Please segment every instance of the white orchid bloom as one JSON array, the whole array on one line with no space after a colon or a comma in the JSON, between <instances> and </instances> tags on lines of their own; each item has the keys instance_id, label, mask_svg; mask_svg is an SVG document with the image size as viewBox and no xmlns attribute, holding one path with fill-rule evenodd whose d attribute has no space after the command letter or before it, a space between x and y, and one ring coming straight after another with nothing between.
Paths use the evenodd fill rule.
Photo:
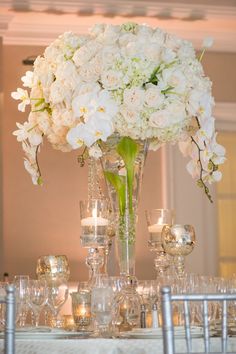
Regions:
<instances>
[{"instance_id":1,"label":"white orchid bloom","mask_svg":"<svg viewBox=\"0 0 236 354\"><path fill-rule=\"evenodd\" d=\"M35 82L35 76L33 72L31 71L27 71L25 75L21 79L23 83L23 86L26 87L32 88L34 86Z\"/></svg>"},{"instance_id":2,"label":"white orchid bloom","mask_svg":"<svg viewBox=\"0 0 236 354\"><path fill-rule=\"evenodd\" d=\"M114 132L114 129L111 121L106 119L97 119L96 115L95 117L91 117L89 121L86 125L87 131L93 136L94 142L100 139L104 141L106 141L109 136ZM91 136L89 140L85 139L85 142L87 146L91 146L92 145L90 142Z\"/></svg>"},{"instance_id":3,"label":"white orchid bloom","mask_svg":"<svg viewBox=\"0 0 236 354\"><path fill-rule=\"evenodd\" d=\"M67 142L70 144L73 149L77 149L81 147L84 143L83 134L85 130L85 124L81 123L80 123L75 127L70 129L66 137Z\"/></svg>"},{"instance_id":4,"label":"white orchid bloom","mask_svg":"<svg viewBox=\"0 0 236 354\"><path fill-rule=\"evenodd\" d=\"M97 97L91 100L91 105L92 105L97 118L102 119L110 119L115 116L118 111L118 106L116 102L112 99L109 92L105 90L103 90L98 93Z\"/></svg>"},{"instance_id":5,"label":"white orchid bloom","mask_svg":"<svg viewBox=\"0 0 236 354\"><path fill-rule=\"evenodd\" d=\"M200 169L198 161L194 160L190 160L186 166L188 172L189 172L192 177L192 178L196 178L199 177L200 171Z\"/></svg>"},{"instance_id":6,"label":"white orchid bloom","mask_svg":"<svg viewBox=\"0 0 236 354\"><path fill-rule=\"evenodd\" d=\"M186 156L191 156L192 151L193 147L193 144L190 138L184 141L179 142L178 144L180 152L184 155L182 156L188 157Z\"/></svg>"},{"instance_id":7,"label":"white orchid bloom","mask_svg":"<svg viewBox=\"0 0 236 354\"><path fill-rule=\"evenodd\" d=\"M77 118L84 117L85 119L91 115L94 111L94 108L91 102L92 102L93 98L96 100L96 93L93 92L82 95L79 95L72 99L72 109L75 117Z\"/></svg>"},{"instance_id":8,"label":"white orchid bloom","mask_svg":"<svg viewBox=\"0 0 236 354\"><path fill-rule=\"evenodd\" d=\"M17 88L17 91L11 93L11 97L16 100L21 100L23 101L19 104L18 105L18 110L22 112L25 112L25 109L26 105L30 104L30 99L27 90L25 90L21 88Z\"/></svg>"}]
</instances>

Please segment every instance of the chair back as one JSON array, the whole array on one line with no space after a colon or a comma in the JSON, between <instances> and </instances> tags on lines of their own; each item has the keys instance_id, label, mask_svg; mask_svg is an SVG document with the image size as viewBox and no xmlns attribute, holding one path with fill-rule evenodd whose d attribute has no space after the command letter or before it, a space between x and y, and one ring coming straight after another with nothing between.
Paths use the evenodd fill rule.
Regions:
<instances>
[{"instance_id":1,"label":"chair back","mask_svg":"<svg viewBox=\"0 0 236 354\"><path fill-rule=\"evenodd\" d=\"M183 309L186 345L187 349L187 353L192 353L192 345L190 309L190 302L202 302L203 333L204 345L204 351L201 353L212 353L210 350L210 332L208 316L208 303L214 301L220 302L221 306L220 316L221 326L221 348L217 348L217 353L227 353L228 339L228 325L227 327L228 313L227 309L229 301L236 301L236 294L221 293L213 294L172 294L169 286L161 288L162 316L163 344L163 350L164 354L175 354L174 326L173 321L173 302L183 302Z\"/></svg>"},{"instance_id":2,"label":"chair back","mask_svg":"<svg viewBox=\"0 0 236 354\"><path fill-rule=\"evenodd\" d=\"M6 295L0 297L0 303L5 303L6 307L5 316L4 340L4 353L7 354L15 354L15 290L13 285L7 285L6 288Z\"/></svg>"}]
</instances>

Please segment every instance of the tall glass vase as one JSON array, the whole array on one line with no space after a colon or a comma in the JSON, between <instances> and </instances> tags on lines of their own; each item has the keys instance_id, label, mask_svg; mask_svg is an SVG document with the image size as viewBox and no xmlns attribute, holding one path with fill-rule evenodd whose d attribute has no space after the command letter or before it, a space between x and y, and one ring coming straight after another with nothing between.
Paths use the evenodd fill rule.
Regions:
<instances>
[{"instance_id":1,"label":"tall glass vase","mask_svg":"<svg viewBox=\"0 0 236 354\"><path fill-rule=\"evenodd\" d=\"M137 211L139 196L143 174L143 170L148 148L148 141L137 141L133 142L138 145L138 152L133 162L133 176L132 191L130 188L128 177L127 167L123 159L118 152L117 147L122 138L113 135L108 141L103 150L103 155L101 159L102 168L106 177L105 179L113 213L115 215L116 225L116 236L118 259L119 261L120 275L125 276L131 276L135 274L135 247L136 233ZM118 177L115 178L119 181L124 181L124 191L125 197L122 202L119 198L117 190L107 177L107 172ZM120 207L123 202L123 213Z\"/></svg>"}]
</instances>

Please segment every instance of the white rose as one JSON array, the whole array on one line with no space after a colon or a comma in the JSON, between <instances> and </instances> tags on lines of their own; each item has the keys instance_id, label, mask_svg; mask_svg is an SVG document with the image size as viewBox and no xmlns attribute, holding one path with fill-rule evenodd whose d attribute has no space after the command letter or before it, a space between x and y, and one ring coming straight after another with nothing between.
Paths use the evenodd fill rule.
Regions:
<instances>
[{"instance_id":1,"label":"white rose","mask_svg":"<svg viewBox=\"0 0 236 354\"><path fill-rule=\"evenodd\" d=\"M104 43L109 44L114 44L119 38L120 26L108 25L107 25L103 33L103 39Z\"/></svg>"},{"instance_id":2,"label":"white rose","mask_svg":"<svg viewBox=\"0 0 236 354\"><path fill-rule=\"evenodd\" d=\"M139 117L140 116L138 111L134 109L129 109L127 106L123 105L122 105L120 109L120 112L125 119L128 123L131 122L138 121Z\"/></svg>"},{"instance_id":3,"label":"white rose","mask_svg":"<svg viewBox=\"0 0 236 354\"><path fill-rule=\"evenodd\" d=\"M150 37L151 42L155 42L159 44L161 47L164 43L165 39L165 32L159 28L156 28L153 32L151 39Z\"/></svg>"},{"instance_id":4,"label":"white rose","mask_svg":"<svg viewBox=\"0 0 236 354\"><path fill-rule=\"evenodd\" d=\"M90 31L93 35L97 36L103 33L105 29L105 24L95 24L91 29Z\"/></svg>"},{"instance_id":5,"label":"white rose","mask_svg":"<svg viewBox=\"0 0 236 354\"><path fill-rule=\"evenodd\" d=\"M122 35L120 35L119 39L119 43L121 47L124 46L128 46L126 45L130 42L135 42L136 40L136 36L134 34L130 33L125 33Z\"/></svg>"},{"instance_id":6,"label":"white rose","mask_svg":"<svg viewBox=\"0 0 236 354\"><path fill-rule=\"evenodd\" d=\"M68 96L70 101L71 99L71 92L68 88L63 85L63 82L57 80L51 85L50 90L50 100L53 104L57 104L63 102Z\"/></svg>"},{"instance_id":7,"label":"white rose","mask_svg":"<svg viewBox=\"0 0 236 354\"><path fill-rule=\"evenodd\" d=\"M74 89L80 82L76 67L75 66L72 61L66 61L59 65L58 66L56 72L56 78L62 81L63 81L64 85L72 89Z\"/></svg>"},{"instance_id":8,"label":"white rose","mask_svg":"<svg viewBox=\"0 0 236 354\"><path fill-rule=\"evenodd\" d=\"M55 77L52 69L48 62L43 58L42 57L38 57L35 62L34 65L35 69L34 71L36 75L40 80L40 83L41 81L43 87L49 87L53 82Z\"/></svg>"},{"instance_id":9,"label":"white rose","mask_svg":"<svg viewBox=\"0 0 236 354\"><path fill-rule=\"evenodd\" d=\"M101 45L95 41L88 42L88 43L76 50L72 58L75 63L76 66L86 65L91 59L91 58L95 56L95 55L101 47Z\"/></svg>"},{"instance_id":10,"label":"white rose","mask_svg":"<svg viewBox=\"0 0 236 354\"><path fill-rule=\"evenodd\" d=\"M122 87L122 82L123 84L122 77L123 76L121 72L110 69L111 70L104 71L101 76L101 80L103 87L109 90L114 90L119 88Z\"/></svg>"},{"instance_id":11,"label":"white rose","mask_svg":"<svg viewBox=\"0 0 236 354\"><path fill-rule=\"evenodd\" d=\"M131 88L129 89L125 89L124 92L123 96L124 100L124 104L128 106L130 108L139 108L143 105L144 97L144 90L137 88Z\"/></svg>"},{"instance_id":12,"label":"white rose","mask_svg":"<svg viewBox=\"0 0 236 354\"><path fill-rule=\"evenodd\" d=\"M150 115L150 126L157 128L165 128L169 126L170 124L170 118L168 110L164 109L162 110L161 110L154 112Z\"/></svg>"},{"instance_id":13,"label":"white rose","mask_svg":"<svg viewBox=\"0 0 236 354\"><path fill-rule=\"evenodd\" d=\"M144 99L145 103L148 107L152 107L156 108L160 106L163 103L164 99L164 95L163 95L158 87L154 85L150 85L148 89L145 92L145 97Z\"/></svg>"},{"instance_id":14,"label":"white rose","mask_svg":"<svg viewBox=\"0 0 236 354\"><path fill-rule=\"evenodd\" d=\"M71 32L65 32L63 35L63 40L67 46L74 48L77 48L81 43L81 38L77 35Z\"/></svg>"},{"instance_id":15,"label":"white rose","mask_svg":"<svg viewBox=\"0 0 236 354\"><path fill-rule=\"evenodd\" d=\"M94 66L93 67L92 62L89 63L91 64L85 64L79 68L79 74L81 78L84 82L93 82L98 80L99 76L98 72L96 72Z\"/></svg>"},{"instance_id":16,"label":"white rose","mask_svg":"<svg viewBox=\"0 0 236 354\"><path fill-rule=\"evenodd\" d=\"M119 47L115 46L107 46L103 48L101 54L102 52L102 59L103 65L107 65L111 64L114 65L115 60L117 60L121 58L120 51Z\"/></svg>"},{"instance_id":17,"label":"white rose","mask_svg":"<svg viewBox=\"0 0 236 354\"><path fill-rule=\"evenodd\" d=\"M78 91L75 92L74 97L83 95L92 93L93 92L94 94L101 90L99 84L95 83L84 83L80 85L79 84Z\"/></svg>"},{"instance_id":18,"label":"white rose","mask_svg":"<svg viewBox=\"0 0 236 354\"><path fill-rule=\"evenodd\" d=\"M195 51L191 42L187 41L183 41L183 42L181 46L178 50L178 57L181 59L185 59L186 57L189 61L190 58L195 58Z\"/></svg>"},{"instance_id":19,"label":"white rose","mask_svg":"<svg viewBox=\"0 0 236 354\"><path fill-rule=\"evenodd\" d=\"M152 36L152 35L154 31L152 28L144 24L145 25L139 25L137 29L137 34L138 38L140 36L147 37L145 38Z\"/></svg>"},{"instance_id":20,"label":"white rose","mask_svg":"<svg viewBox=\"0 0 236 354\"><path fill-rule=\"evenodd\" d=\"M160 60L161 46L160 47L159 43L153 43L151 46L150 44L145 46L145 55L149 60L157 62Z\"/></svg>"},{"instance_id":21,"label":"white rose","mask_svg":"<svg viewBox=\"0 0 236 354\"><path fill-rule=\"evenodd\" d=\"M169 63L173 61L176 57L176 54L172 49L168 48L163 48L161 52L161 60L162 60L167 63Z\"/></svg>"},{"instance_id":22,"label":"white rose","mask_svg":"<svg viewBox=\"0 0 236 354\"><path fill-rule=\"evenodd\" d=\"M167 33L165 37L165 45L167 48L172 50L175 51L182 45L183 40L177 37L176 36L169 33Z\"/></svg>"},{"instance_id":23,"label":"white rose","mask_svg":"<svg viewBox=\"0 0 236 354\"><path fill-rule=\"evenodd\" d=\"M166 86L167 87L173 87L175 92L176 91L182 94L186 89L186 78L181 69L177 68L176 69L172 68L174 69L167 69L163 70L162 75L162 79Z\"/></svg>"}]
</instances>

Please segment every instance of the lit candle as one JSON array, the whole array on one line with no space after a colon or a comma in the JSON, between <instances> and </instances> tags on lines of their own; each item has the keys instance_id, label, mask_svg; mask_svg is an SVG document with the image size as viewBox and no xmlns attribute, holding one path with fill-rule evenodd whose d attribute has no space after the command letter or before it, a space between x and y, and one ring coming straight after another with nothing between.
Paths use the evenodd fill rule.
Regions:
<instances>
[{"instance_id":1,"label":"lit candle","mask_svg":"<svg viewBox=\"0 0 236 354\"><path fill-rule=\"evenodd\" d=\"M65 315L63 316L64 320L64 328L69 329L75 328L74 327L74 320L72 315Z\"/></svg>"},{"instance_id":2,"label":"lit candle","mask_svg":"<svg viewBox=\"0 0 236 354\"><path fill-rule=\"evenodd\" d=\"M160 217L160 219L159 217L157 223L152 225L148 226L148 231L151 233L161 233L164 226L167 225L167 224L163 222L163 218Z\"/></svg>"},{"instance_id":3,"label":"lit candle","mask_svg":"<svg viewBox=\"0 0 236 354\"><path fill-rule=\"evenodd\" d=\"M92 214L92 216L90 217L85 218L81 219L81 226L107 226L108 224L108 219L101 217L97 216L96 209L93 209Z\"/></svg>"}]
</instances>

